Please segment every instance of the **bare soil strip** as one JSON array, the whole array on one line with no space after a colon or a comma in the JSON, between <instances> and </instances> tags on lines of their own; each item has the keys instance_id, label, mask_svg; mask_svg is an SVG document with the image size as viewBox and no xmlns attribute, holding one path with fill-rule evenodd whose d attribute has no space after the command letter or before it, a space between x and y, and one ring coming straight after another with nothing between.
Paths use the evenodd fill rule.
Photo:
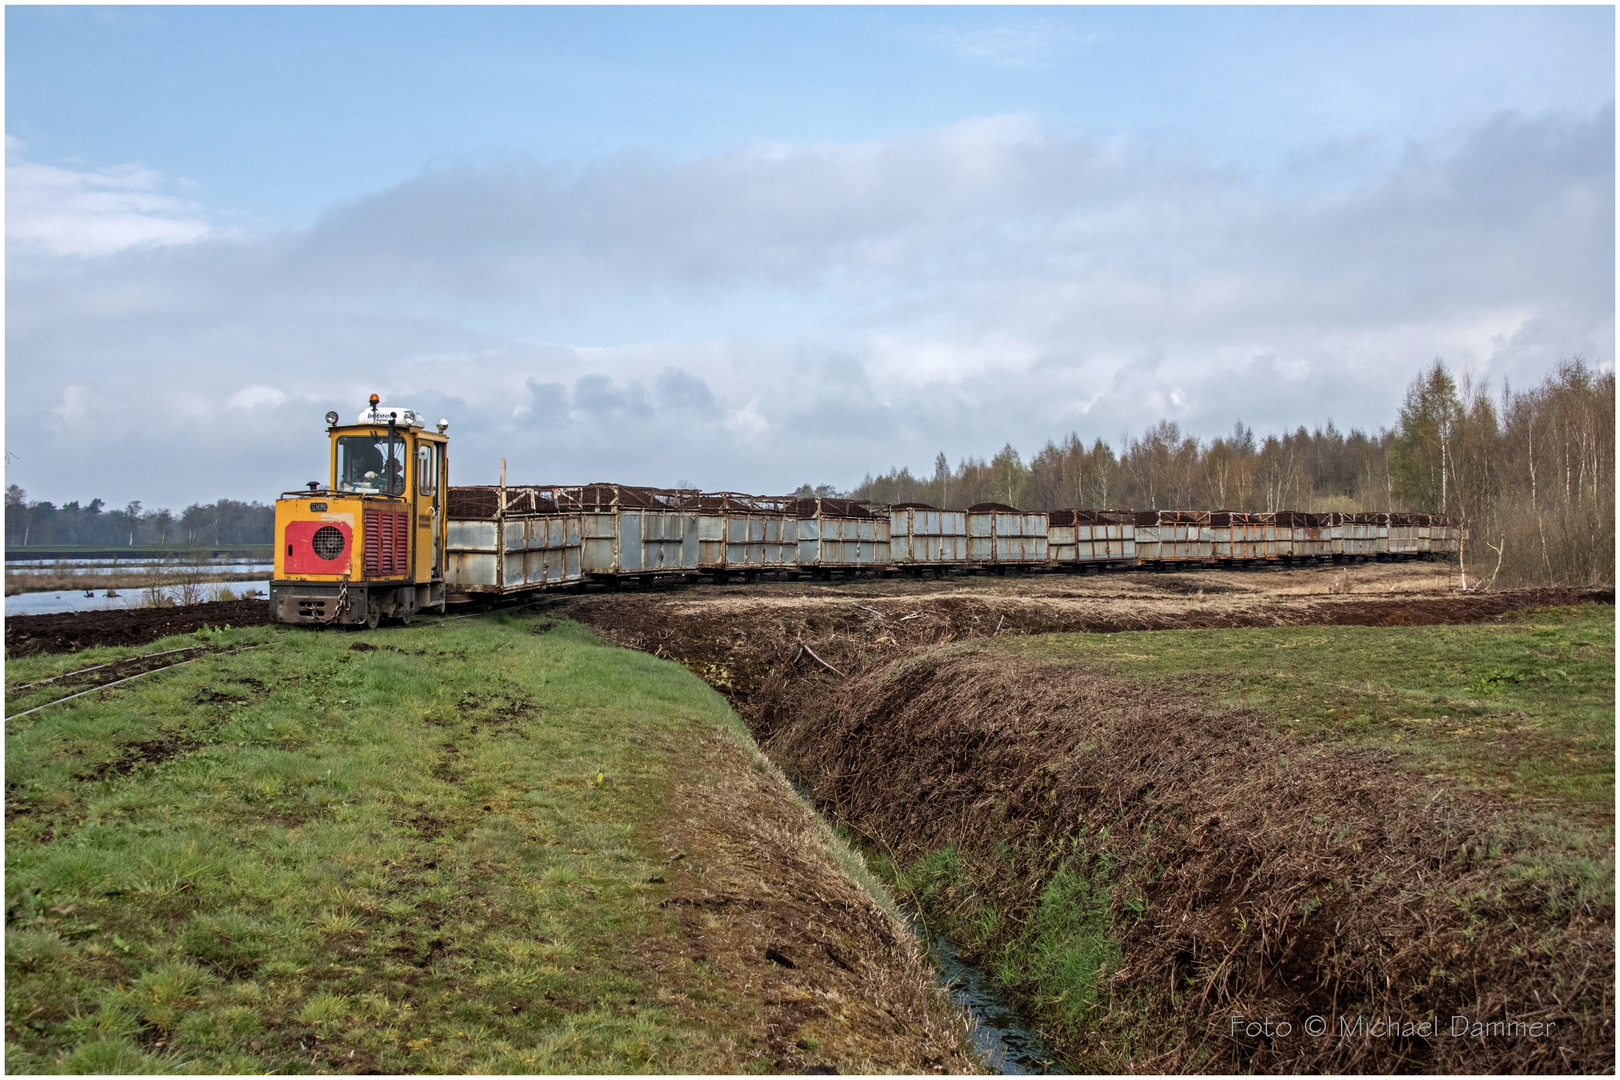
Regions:
<instances>
[{"instance_id":1,"label":"bare soil strip","mask_svg":"<svg viewBox=\"0 0 1620 1080\"><path fill-rule=\"evenodd\" d=\"M19 656L77 651L95 646L123 646L144 644L167 636L190 633L205 627L243 627L269 624L271 611L266 600L244 600L203 603L193 605L21 616L5 618L6 655Z\"/></svg>"}]
</instances>

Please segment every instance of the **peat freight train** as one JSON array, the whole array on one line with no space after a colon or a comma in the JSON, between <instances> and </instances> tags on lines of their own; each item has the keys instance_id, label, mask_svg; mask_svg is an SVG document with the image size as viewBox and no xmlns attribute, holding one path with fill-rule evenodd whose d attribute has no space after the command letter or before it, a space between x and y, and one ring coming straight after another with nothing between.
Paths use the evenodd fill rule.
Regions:
<instances>
[{"instance_id":1,"label":"peat freight train","mask_svg":"<svg viewBox=\"0 0 1620 1080\"><path fill-rule=\"evenodd\" d=\"M1217 566L1444 556L1458 551L1462 532L1451 519L1436 514L1077 510L1032 513L992 502L954 511L911 502L885 506L843 499L760 496L597 483L578 486L506 485L483 486L449 487L447 421L430 431L414 410L382 408L373 394L368 409L350 426L328 412L329 479L279 496L275 516L276 554L269 599L276 622L377 625L384 617L409 623L418 611L444 611L446 604L497 598L594 581L615 589L622 582L668 577L755 581L762 575L823 578L867 573L891 575Z\"/></svg>"}]
</instances>

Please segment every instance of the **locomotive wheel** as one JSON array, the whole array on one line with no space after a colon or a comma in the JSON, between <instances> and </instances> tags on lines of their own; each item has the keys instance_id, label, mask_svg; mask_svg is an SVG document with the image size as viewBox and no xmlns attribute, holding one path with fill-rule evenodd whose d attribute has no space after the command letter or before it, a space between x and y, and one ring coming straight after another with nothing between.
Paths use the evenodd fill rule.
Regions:
<instances>
[{"instance_id":1,"label":"locomotive wheel","mask_svg":"<svg viewBox=\"0 0 1620 1080\"><path fill-rule=\"evenodd\" d=\"M380 608L373 604L368 604L367 614L365 620L365 625L368 630L375 630L379 626L381 615Z\"/></svg>"}]
</instances>

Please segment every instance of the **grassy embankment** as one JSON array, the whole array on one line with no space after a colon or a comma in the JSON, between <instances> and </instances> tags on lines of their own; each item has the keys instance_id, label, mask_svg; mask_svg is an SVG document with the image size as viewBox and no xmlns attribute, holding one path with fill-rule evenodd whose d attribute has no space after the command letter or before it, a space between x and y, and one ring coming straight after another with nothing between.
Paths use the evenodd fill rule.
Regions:
<instances>
[{"instance_id":1,"label":"grassy embankment","mask_svg":"<svg viewBox=\"0 0 1620 1080\"><path fill-rule=\"evenodd\" d=\"M1494 624L1403 628L1331 627L1171 631L1104 635L1067 634L1005 639L998 646L1019 657L1073 664L1207 697L1220 707L1257 707L1290 734L1323 737L1349 747L1375 746L1399 751L1406 766L1431 779L1455 778L1470 786L1525 804L1553 804L1584 817L1610 818L1614 802L1615 608L1603 604L1521 613Z\"/></svg>"},{"instance_id":2,"label":"grassy embankment","mask_svg":"<svg viewBox=\"0 0 1620 1080\"><path fill-rule=\"evenodd\" d=\"M198 634L220 648L247 646L7 723L7 1070L14 1072L724 1072L780 1069L782 1046L769 1046L762 981L796 976L737 946L705 958L700 934L716 917L667 906L683 854L662 850L677 792L739 783L714 772L740 766L744 786L769 781L725 701L673 663L605 646L578 624L499 616L359 634L259 628ZM8 688L110 659L198 643L191 638L10 661ZM809 1056L851 1026L836 996L802 1006L799 1046ZM8 715L57 696L59 684L7 695ZM835 853L795 836L797 858L830 862ZM802 986L775 995L801 1002L814 996ZM742 952L759 964L742 973Z\"/></svg>"},{"instance_id":3,"label":"grassy embankment","mask_svg":"<svg viewBox=\"0 0 1620 1080\"><path fill-rule=\"evenodd\" d=\"M1550 966L1576 945L1572 922L1583 910L1612 925L1614 898L1614 608L1595 605L1524 613L1497 624L1411 628L1315 627L1031 636L965 646L964 656L986 650L1117 679L1145 700L1200 702L1209 717L1233 708L1256 711L1282 739L1262 769L1318 768L1326 752L1389 752L1414 782L1459 788L1499 822L1495 836L1513 834L1508 858L1491 842L1453 855L1453 868L1403 887L1444 893L1461 921L1456 943L1495 929L1503 896L1539 896L1538 928L1469 963L1494 963L1531 948ZM1122 942L1167 915L1150 909L1152 867L1121 864L1114 855L1065 857L1064 851L1108 848L1107 817L1043 852L950 845L879 865L888 880L950 934L999 969L1003 981L1019 990L1069 1051L1114 1066L1132 1051L1136 999L1110 1002L1102 983L1121 966ZM1323 803L1311 846L1326 853L1355 842L1346 873L1365 865L1370 876L1380 852L1363 849L1356 807ZM1220 987L1221 968L1195 964L1185 1009ZM1304 926L1318 900L1283 898L1281 926ZM1199 823L1173 817L1146 826L1136 837L1177 833ZM1552 1058L1554 1070L1613 1067L1600 1061ZM1227 936L1238 934L1248 906L1230 909ZM1249 776L1219 776L1220 786L1247 784ZM1438 967L1442 987L1463 973ZM1202 1058L1173 1058L1182 1068ZM1323 974L1297 968L1306 981ZM1152 723L1151 710L1132 724ZM1279 1042L1278 1055L1296 1051Z\"/></svg>"}]
</instances>

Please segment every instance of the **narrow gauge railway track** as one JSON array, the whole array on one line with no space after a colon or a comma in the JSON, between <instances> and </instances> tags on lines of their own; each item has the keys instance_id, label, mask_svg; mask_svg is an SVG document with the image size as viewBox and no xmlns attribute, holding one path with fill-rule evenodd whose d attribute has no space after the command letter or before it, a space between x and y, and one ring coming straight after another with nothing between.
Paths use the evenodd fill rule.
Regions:
<instances>
[{"instance_id":1,"label":"narrow gauge railway track","mask_svg":"<svg viewBox=\"0 0 1620 1080\"><path fill-rule=\"evenodd\" d=\"M11 688L14 693L99 670L116 667L158 657L205 649L205 645L188 647L123 659L72 671L27 683L23 683Z\"/></svg>"},{"instance_id":2,"label":"narrow gauge railway track","mask_svg":"<svg viewBox=\"0 0 1620 1080\"><path fill-rule=\"evenodd\" d=\"M257 644L233 649L215 649L204 646L173 650L110 662L21 685L12 689L12 693L100 670L115 677L97 681L89 687L51 700L26 710L4 717L6 723L40 712L46 708L149 675L168 670L214 655L232 655L259 647ZM187 652L199 652L203 654L154 666L126 675L117 670L124 665Z\"/></svg>"}]
</instances>

